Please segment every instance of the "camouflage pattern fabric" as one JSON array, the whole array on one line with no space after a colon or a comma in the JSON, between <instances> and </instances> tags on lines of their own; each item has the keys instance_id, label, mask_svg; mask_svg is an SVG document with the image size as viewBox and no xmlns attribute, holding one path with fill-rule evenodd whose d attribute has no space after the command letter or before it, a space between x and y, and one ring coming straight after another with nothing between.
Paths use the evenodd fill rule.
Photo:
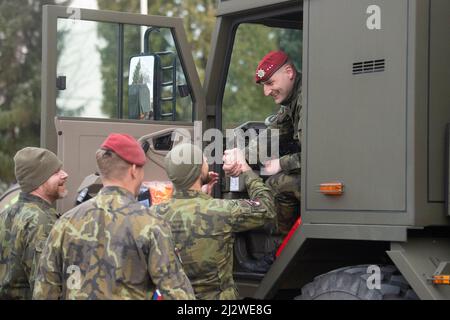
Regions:
<instances>
[{"instance_id":1,"label":"camouflage pattern fabric","mask_svg":"<svg viewBox=\"0 0 450 320\"><path fill-rule=\"evenodd\" d=\"M285 235L289 232L292 226L300 214L300 202L301 194L300 189L301 185L300 174L287 174L283 172L280 172L270 177L266 180L266 184L273 190L277 212L277 233Z\"/></svg>"},{"instance_id":2,"label":"camouflage pattern fabric","mask_svg":"<svg viewBox=\"0 0 450 320\"><path fill-rule=\"evenodd\" d=\"M29 194L21 193L17 202L12 206L0 213L0 299L31 299L32 294L35 281L35 273L37 264L46 240L51 229L58 217L56 210L47 202L39 197Z\"/></svg>"},{"instance_id":3,"label":"camouflage pattern fabric","mask_svg":"<svg viewBox=\"0 0 450 320\"><path fill-rule=\"evenodd\" d=\"M233 266L233 250L234 238L233 233L247 230L262 226L267 222L271 222L275 218L274 203L271 191L253 171L244 172L240 177L245 180L250 200L231 200L215 199L204 193L192 190L182 191L176 190L171 201L152 207L152 211L170 221L176 248L180 255L185 270L193 286L197 299L237 299L238 293L233 278L232 270Z\"/></svg>"},{"instance_id":4,"label":"camouflage pattern fabric","mask_svg":"<svg viewBox=\"0 0 450 320\"><path fill-rule=\"evenodd\" d=\"M301 152L297 152L284 155L280 158L280 164L282 172L270 177L265 183L273 190L276 204L278 233L285 235L289 232L293 224L300 214L300 195L301 181L300 177L301 165ZM298 72L292 92L285 102L283 102L277 115L273 122L268 127L272 129L278 129L280 136L280 146L287 143L290 140L297 144L301 151L302 131L302 107L301 76Z\"/></svg>"},{"instance_id":5,"label":"camouflage pattern fabric","mask_svg":"<svg viewBox=\"0 0 450 320\"><path fill-rule=\"evenodd\" d=\"M104 187L96 197L69 211L60 218L51 231L39 263L33 298L38 299L151 299L155 289L158 288L164 299L195 299L193 289L175 253L169 225L162 219L150 214L149 210L137 202L131 193L118 187Z\"/></svg>"},{"instance_id":6,"label":"camouflage pattern fabric","mask_svg":"<svg viewBox=\"0 0 450 320\"><path fill-rule=\"evenodd\" d=\"M272 123L267 127L271 129L278 129L280 136L280 145L284 142L288 140L288 136L301 147L302 133L302 105L301 82L301 77L298 72L297 75L292 92L285 102L281 105L276 117ZM300 152L290 154L280 157L280 164L283 171L288 174L291 173L297 173L300 169Z\"/></svg>"}]
</instances>

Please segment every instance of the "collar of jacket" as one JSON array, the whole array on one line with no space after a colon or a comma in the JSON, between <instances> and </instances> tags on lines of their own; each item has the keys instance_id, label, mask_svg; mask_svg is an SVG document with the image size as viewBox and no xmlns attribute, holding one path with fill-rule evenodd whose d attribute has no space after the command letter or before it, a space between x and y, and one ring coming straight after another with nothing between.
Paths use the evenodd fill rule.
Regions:
<instances>
[{"instance_id":1,"label":"collar of jacket","mask_svg":"<svg viewBox=\"0 0 450 320\"><path fill-rule=\"evenodd\" d=\"M120 210L124 208L133 203L137 203L136 197L129 191L123 188L116 186L108 186L102 188L94 199L97 207L102 210L106 212L110 212Z\"/></svg>"},{"instance_id":2,"label":"collar of jacket","mask_svg":"<svg viewBox=\"0 0 450 320\"><path fill-rule=\"evenodd\" d=\"M98 194L100 196L121 196L126 198L132 201L136 201L136 197L129 191L121 187L115 186L106 186L101 189Z\"/></svg>"},{"instance_id":3,"label":"collar of jacket","mask_svg":"<svg viewBox=\"0 0 450 320\"><path fill-rule=\"evenodd\" d=\"M38 204L45 212L54 212L54 214L58 217L60 217L60 215L56 210L54 206L38 196L29 193L25 193L21 192L19 195L19 200L17 201L24 202L30 202Z\"/></svg>"},{"instance_id":4,"label":"collar of jacket","mask_svg":"<svg viewBox=\"0 0 450 320\"><path fill-rule=\"evenodd\" d=\"M300 91L301 85L301 76L300 72L297 71L296 74L296 79L295 79L293 88L291 92L287 98L281 103L282 106L289 107L289 106L297 97Z\"/></svg>"},{"instance_id":5,"label":"collar of jacket","mask_svg":"<svg viewBox=\"0 0 450 320\"><path fill-rule=\"evenodd\" d=\"M199 198L204 199L211 199L213 198L209 195L201 191L189 190L175 190L172 198L181 199Z\"/></svg>"}]
</instances>

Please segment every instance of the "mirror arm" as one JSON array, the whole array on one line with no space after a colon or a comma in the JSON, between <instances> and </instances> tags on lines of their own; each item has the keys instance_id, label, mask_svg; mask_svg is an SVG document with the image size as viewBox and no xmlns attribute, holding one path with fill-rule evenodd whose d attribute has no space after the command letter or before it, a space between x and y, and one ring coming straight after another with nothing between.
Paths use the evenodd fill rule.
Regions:
<instances>
[{"instance_id":1,"label":"mirror arm","mask_svg":"<svg viewBox=\"0 0 450 320\"><path fill-rule=\"evenodd\" d=\"M160 29L158 28L150 27L145 31L144 38L144 52L145 54L149 54L151 53L150 42L150 36L153 31L160 32Z\"/></svg>"}]
</instances>

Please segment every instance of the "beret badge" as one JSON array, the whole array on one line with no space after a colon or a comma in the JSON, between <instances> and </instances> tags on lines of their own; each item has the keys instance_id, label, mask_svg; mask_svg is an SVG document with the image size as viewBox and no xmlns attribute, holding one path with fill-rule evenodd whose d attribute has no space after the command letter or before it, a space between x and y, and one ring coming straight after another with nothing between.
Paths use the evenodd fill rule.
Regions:
<instances>
[{"instance_id":1,"label":"beret badge","mask_svg":"<svg viewBox=\"0 0 450 320\"><path fill-rule=\"evenodd\" d=\"M263 78L265 75L265 71L263 69L259 69L257 72L257 76L260 78Z\"/></svg>"}]
</instances>

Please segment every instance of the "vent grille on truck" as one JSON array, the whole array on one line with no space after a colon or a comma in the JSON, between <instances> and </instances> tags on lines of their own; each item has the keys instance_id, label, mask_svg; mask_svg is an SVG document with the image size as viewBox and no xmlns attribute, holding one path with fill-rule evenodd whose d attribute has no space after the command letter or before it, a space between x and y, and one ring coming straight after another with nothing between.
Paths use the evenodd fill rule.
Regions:
<instances>
[{"instance_id":1,"label":"vent grille on truck","mask_svg":"<svg viewBox=\"0 0 450 320\"><path fill-rule=\"evenodd\" d=\"M354 75L359 74L368 73L379 72L383 72L385 69L385 59L381 59L377 60L372 60L360 62L357 62L353 63L353 67L352 72Z\"/></svg>"}]
</instances>

